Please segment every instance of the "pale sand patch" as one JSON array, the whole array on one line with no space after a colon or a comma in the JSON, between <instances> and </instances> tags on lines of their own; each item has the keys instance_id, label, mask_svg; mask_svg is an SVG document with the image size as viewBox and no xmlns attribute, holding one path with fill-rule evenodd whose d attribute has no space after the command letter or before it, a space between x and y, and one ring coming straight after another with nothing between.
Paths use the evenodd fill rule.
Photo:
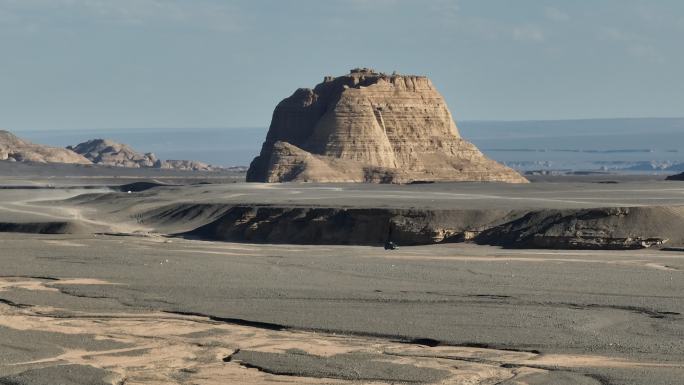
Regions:
<instances>
[{"instance_id":1,"label":"pale sand patch","mask_svg":"<svg viewBox=\"0 0 684 385\"><path fill-rule=\"evenodd\" d=\"M572 355L541 355L536 353L449 346L432 347L413 344L406 344L379 339L287 330L271 330L218 322L202 317L155 312L135 313L88 313L41 307L19 308L0 304L0 326L26 331L36 330L68 334L89 334L127 344L128 348L100 351L88 351L77 349L64 349L59 355L30 362L14 362L9 365L47 364L51 363L88 365L117 373L126 384L216 384L237 383L250 385L263 384L351 384L351 381L273 375L246 368L234 360L223 361L239 349L272 353L284 353L294 349L314 355L328 357L340 354L355 353L369 354L381 361L444 370L449 373L449 378L440 383L458 385L493 384L531 373L546 373L546 371L525 366L552 366L560 368L595 367L631 368L638 367L684 367L682 363L673 364L643 363L608 357ZM113 284L109 282L93 279L76 279L53 281L23 278L1 278L0 289L29 288L33 290L55 290L49 285L62 284ZM357 382L353 384L383 384L383 382ZM511 363L513 367L500 367Z\"/></svg>"},{"instance_id":2,"label":"pale sand patch","mask_svg":"<svg viewBox=\"0 0 684 385\"><path fill-rule=\"evenodd\" d=\"M645 266L655 269L665 271L679 271L679 269L656 263L646 263Z\"/></svg>"},{"instance_id":3,"label":"pale sand patch","mask_svg":"<svg viewBox=\"0 0 684 385\"><path fill-rule=\"evenodd\" d=\"M4 277L0 279L0 291L5 291L13 289L33 290L36 291L40 290L47 291L51 291L55 292L59 290L54 288L46 286L45 283L40 281L36 279L32 279L20 277Z\"/></svg>"},{"instance_id":4,"label":"pale sand patch","mask_svg":"<svg viewBox=\"0 0 684 385\"><path fill-rule=\"evenodd\" d=\"M59 280L52 283L48 282L45 284L72 284L77 285L75 284L86 285L121 285L117 283L104 280L99 279L87 278L60 278Z\"/></svg>"},{"instance_id":5,"label":"pale sand patch","mask_svg":"<svg viewBox=\"0 0 684 385\"><path fill-rule=\"evenodd\" d=\"M516 363L537 358L539 354L527 352L508 351L502 350L478 348L447 346L441 346L433 347L405 345L398 348L389 348L386 352L390 354L409 356L428 356L438 358L463 359L466 360L477 360L483 362L510 363Z\"/></svg>"},{"instance_id":6,"label":"pale sand patch","mask_svg":"<svg viewBox=\"0 0 684 385\"><path fill-rule=\"evenodd\" d=\"M664 368L684 368L684 363L643 363L631 361L623 359L599 356L581 355L558 355L548 354L532 359L521 361L520 364L526 365L549 366L565 368L584 368L591 367L600 368L604 367L615 368L633 368L637 367Z\"/></svg>"},{"instance_id":7,"label":"pale sand patch","mask_svg":"<svg viewBox=\"0 0 684 385\"><path fill-rule=\"evenodd\" d=\"M45 243L52 245L68 247L84 247L87 245L83 244L74 242L66 240L44 240Z\"/></svg>"},{"instance_id":8,"label":"pale sand patch","mask_svg":"<svg viewBox=\"0 0 684 385\"><path fill-rule=\"evenodd\" d=\"M298 349L314 355L325 356L354 352L381 353L386 342L310 333L264 330L240 326L215 323L200 317L175 316L161 313L152 313L144 315L106 314L73 314L68 317L53 318L40 309L23 310L19 311L0 306L0 325L21 330L38 330L72 334L90 334L103 335L112 340L129 344L132 348L93 352L72 349L50 358L27 362L18 362L13 365L45 364L50 363L88 365L116 372L128 384L179 384L183 383L216 384L236 383L250 384L344 384L350 381L270 375L254 369L247 369L238 362L223 362L223 359L239 349L278 353L283 353L291 349ZM454 376L443 384L477 384L481 378L500 381L513 376L509 370L486 367L476 364L464 363L455 369L451 360L438 360L421 357L398 357L386 356L382 360L396 363L450 370ZM355 382L353 383L386 384L382 382ZM203 332L208 332L205 336L194 334Z\"/></svg>"},{"instance_id":9,"label":"pale sand patch","mask_svg":"<svg viewBox=\"0 0 684 385\"><path fill-rule=\"evenodd\" d=\"M399 260L424 260L447 261L464 261L487 262L518 262L537 263L541 262L556 263L580 263L597 264L612 265L632 267L642 267L650 269L673 271L679 271L678 269L667 266L661 264L643 260L607 260L571 258L555 257L539 258L541 257L523 257L501 256L445 256L405 255L397 253L395 254L371 255L360 255L369 258L381 258Z\"/></svg>"},{"instance_id":10,"label":"pale sand patch","mask_svg":"<svg viewBox=\"0 0 684 385\"><path fill-rule=\"evenodd\" d=\"M234 256L254 256L256 257L264 255L260 254L253 254L241 252L216 251L207 250L191 249L174 249L169 251L182 253L205 254L217 255Z\"/></svg>"},{"instance_id":11,"label":"pale sand patch","mask_svg":"<svg viewBox=\"0 0 684 385\"><path fill-rule=\"evenodd\" d=\"M199 241L184 239L178 239L179 246L180 245L196 248L215 250L233 250L256 251L262 251L266 248L274 248L278 250L283 250L289 252L311 252L311 246L305 247L299 247L302 245L282 244L251 244L243 243L225 242ZM317 251L333 251L334 248L327 247L324 245L315 245Z\"/></svg>"},{"instance_id":12,"label":"pale sand patch","mask_svg":"<svg viewBox=\"0 0 684 385\"><path fill-rule=\"evenodd\" d=\"M19 277L4 277L0 279L0 291L5 291L13 289L19 289L37 291L43 291L60 292L57 288L51 287L54 285L117 285L119 284L97 279L80 278L72 279L48 280L43 280Z\"/></svg>"}]
</instances>

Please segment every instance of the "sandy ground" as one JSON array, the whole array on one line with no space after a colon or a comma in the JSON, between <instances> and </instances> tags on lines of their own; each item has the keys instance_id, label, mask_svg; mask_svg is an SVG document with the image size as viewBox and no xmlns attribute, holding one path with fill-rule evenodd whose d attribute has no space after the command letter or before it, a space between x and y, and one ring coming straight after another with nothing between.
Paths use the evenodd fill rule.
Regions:
<instances>
[{"instance_id":1,"label":"sandy ground","mask_svg":"<svg viewBox=\"0 0 684 385\"><path fill-rule=\"evenodd\" d=\"M0 234L2 273L0 284L0 334L3 338L0 376L12 376L30 369L67 365L100 368L108 382L143 383L386 383L417 381L416 372L427 382L455 384L677 384L684 374L683 272L684 255L664 252L589 252L513 251L466 245L412 247L390 252L371 247L329 247L233 244L157 238L96 236ZM78 335L76 341L66 341L59 335ZM32 333L54 333L48 339Z\"/></svg>"},{"instance_id":2,"label":"sandy ground","mask_svg":"<svg viewBox=\"0 0 684 385\"><path fill-rule=\"evenodd\" d=\"M90 366L104 370L110 379L129 384L163 384L196 382L208 384L240 383L245 384L298 383L344 383L350 380L381 384L390 381L422 382L434 377L434 382L453 384L501 383L508 380L524 383L526 377L554 378L560 369L570 370L583 367L614 368L678 368L677 364L646 363L600 356L578 355L543 355L538 353L451 346L431 346L393 342L388 340L268 328L225 323L204 317L145 311L133 313L97 313L60 309L44 306L5 306L0 307L0 327L31 333L36 330L59 334L100 336L118 344L112 349L95 349L88 347L71 347L43 358L6 363L3 370L8 372L52 365L69 365ZM0 290L58 291L55 285L105 285L110 283L97 280L47 280L17 277L5 277L0 282ZM311 377L264 373L265 368L275 371L301 371ZM319 372L328 370L327 376L337 377L339 381L317 378ZM580 380L583 376L567 373L566 377ZM264 365L261 371L248 366ZM309 359L304 367L298 361Z\"/></svg>"},{"instance_id":3,"label":"sandy ground","mask_svg":"<svg viewBox=\"0 0 684 385\"><path fill-rule=\"evenodd\" d=\"M684 185L628 182L607 185L591 183L539 184L501 189L499 185L343 186L231 184L165 188L154 193L120 194L117 200L82 206L83 196L59 203L54 202L87 193L87 200L97 199L104 191L71 189L49 190L0 190L0 221L74 221L88 230L68 235L0 233L0 384L100 383L105 384L220 384L230 383L354 384L429 383L452 384L681 384L684 371L684 254L657 250L607 251L510 250L466 244L405 247L389 252L377 247L241 244L169 238L154 232L136 217L141 204L147 210L172 202L262 203L368 205L456 207L593 205L612 201L645 206L655 201L684 205Z\"/></svg>"}]
</instances>

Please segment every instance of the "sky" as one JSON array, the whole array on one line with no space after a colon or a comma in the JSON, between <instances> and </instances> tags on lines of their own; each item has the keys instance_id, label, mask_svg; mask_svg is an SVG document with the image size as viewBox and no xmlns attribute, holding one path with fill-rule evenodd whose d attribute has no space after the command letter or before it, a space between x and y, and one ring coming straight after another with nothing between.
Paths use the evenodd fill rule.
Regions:
<instances>
[{"instance_id":1,"label":"sky","mask_svg":"<svg viewBox=\"0 0 684 385\"><path fill-rule=\"evenodd\" d=\"M456 120L527 120L626 117L684 117L684 48L684 0L197 0L0 0L0 128L12 130L50 130L131 128L268 127L274 105L300 87L312 87L328 75L341 75L356 67L371 67L380 71L428 75L446 99Z\"/></svg>"}]
</instances>

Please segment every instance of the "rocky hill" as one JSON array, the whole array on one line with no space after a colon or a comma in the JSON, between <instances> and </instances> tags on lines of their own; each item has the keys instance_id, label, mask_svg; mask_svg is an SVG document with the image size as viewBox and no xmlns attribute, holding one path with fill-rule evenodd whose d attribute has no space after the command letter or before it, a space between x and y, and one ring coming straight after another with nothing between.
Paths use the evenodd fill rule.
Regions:
<instances>
[{"instance_id":1,"label":"rocky hill","mask_svg":"<svg viewBox=\"0 0 684 385\"><path fill-rule=\"evenodd\" d=\"M93 163L107 166L137 168L155 168L170 169L190 171L210 171L219 169L219 167L213 166L202 162L186 160L159 160L154 153L139 153L127 145L106 139L93 139L73 146L67 146L68 149L82 155Z\"/></svg>"},{"instance_id":2,"label":"rocky hill","mask_svg":"<svg viewBox=\"0 0 684 385\"><path fill-rule=\"evenodd\" d=\"M273 114L271 125L260 154L251 164L247 176L247 181L262 182L308 181L317 182L368 182L405 183L419 181L496 181L516 183L526 183L526 179L513 170L485 157L474 145L461 138L451 114L443 98L427 77L410 75L388 75L368 69L354 69L347 76L327 77L313 89L299 89L278 104Z\"/></svg>"},{"instance_id":3,"label":"rocky hill","mask_svg":"<svg viewBox=\"0 0 684 385\"><path fill-rule=\"evenodd\" d=\"M666 179L669 180L680 181L684 181L684 173L679 174L673 175L667 177Z\"/></svg>"},{"instance_id":4,"label":"rocky hill","mask_svg":"<svg viewBox=\"0 0 684 385\"><path fill-rule=\"evenodd\" d=\"M127 145L110 140L104 139L93 139L73 146L68 146L67 149L82 155L93 163L110 166L135 168L144 167L161 167L161 161L152 153L140 154Z\"/></svg>"},{"instance_id":5,"label":"rocky hill","mask_svg":"<svg viewBox=\"0 0 684 385\"><path fill-rule=\"evenodd\" d=\"M82 156L67 149L35 144L22 139L7 131L0 130L0 160L43 163L64 163L87 164L92 163Z\"/></svg>"},{"instance_id":6,"label":"rocky hill","mask_svg":"<svg viewBox=\"0 0 684 385\"><path fill-rule=\"evenodd\" d=\"M202 162L189 160L160 160L152 153L139 153L127 145L110 140L102 139L95 139L65 148L61 148L35 144L22 139L7 131L0 130L0 160L16 162L81 164L95 164L113 167L142 168L152 168L187 171L216 171L221 170L225 168L207 164ZM233 167L229 170L240 171L240 167Z\"/></svg>"}]
</instances>

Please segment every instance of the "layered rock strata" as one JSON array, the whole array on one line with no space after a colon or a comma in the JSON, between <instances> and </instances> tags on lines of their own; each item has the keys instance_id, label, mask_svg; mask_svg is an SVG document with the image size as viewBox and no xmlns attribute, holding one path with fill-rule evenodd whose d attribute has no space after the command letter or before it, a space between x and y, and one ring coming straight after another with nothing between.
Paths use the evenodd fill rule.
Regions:
<instances>
[{"instance_id":1,"label":"layered rock strata","mask_svg":"<svg viewBox=\"0 0 684 385\"><path fill-rule=\"evenodd\" d=\"M373 209L235 206L226 208L222 214L216 215L220 210L213 206L211 210L216 216L212 221L191 231L187 235L204 239L245 242L310 244L380 245L389 240L401 245L414 245L471 241L482 245L495 245L511 248L570 249L612 249L619 250L684 245L684 237L679 230L684 226L684 207L640 207L523 211L493 210L447 210ZM168 208L155 214L162 214L166 218L196 211L188 207ZM151 217L145 216L150 223L156 222Z\"/></svg>"},{"instance_id":2,"label":"layered rock strata","mask_svg":"<svg viewBox=\"0 0 684 385\"><path fill-rule=\"evenodd\" d=\"M348 75L327 78L313 89L300 89L278 104L274 112L270 128L260 154L251 164L247 176L248 181L259 182L309 181L314 182L376 182L403 183L419 181L489 181L525 183L526 179L513 170L485 157L475 146L460 137L457 127L443 98L427 77L410 75L387 75L367 69L354 69Z\"/></svg>"},{"instance_id":3,"label":"layered rock strata","mask_svg":"<svg viewBox=\"0 0 684 385\"><path fill-rule=\"evenodd\" d=\"M624 207L622 208L603 208L572 210L542 210L529 212L519 218L504 224L490 228L479 234L476 239L477 243L515 248L578 249L638 249L661 246L668 244L682 244L684 238L677 229L684 225L684 207Z\"/></svg>"}]
</instances>

